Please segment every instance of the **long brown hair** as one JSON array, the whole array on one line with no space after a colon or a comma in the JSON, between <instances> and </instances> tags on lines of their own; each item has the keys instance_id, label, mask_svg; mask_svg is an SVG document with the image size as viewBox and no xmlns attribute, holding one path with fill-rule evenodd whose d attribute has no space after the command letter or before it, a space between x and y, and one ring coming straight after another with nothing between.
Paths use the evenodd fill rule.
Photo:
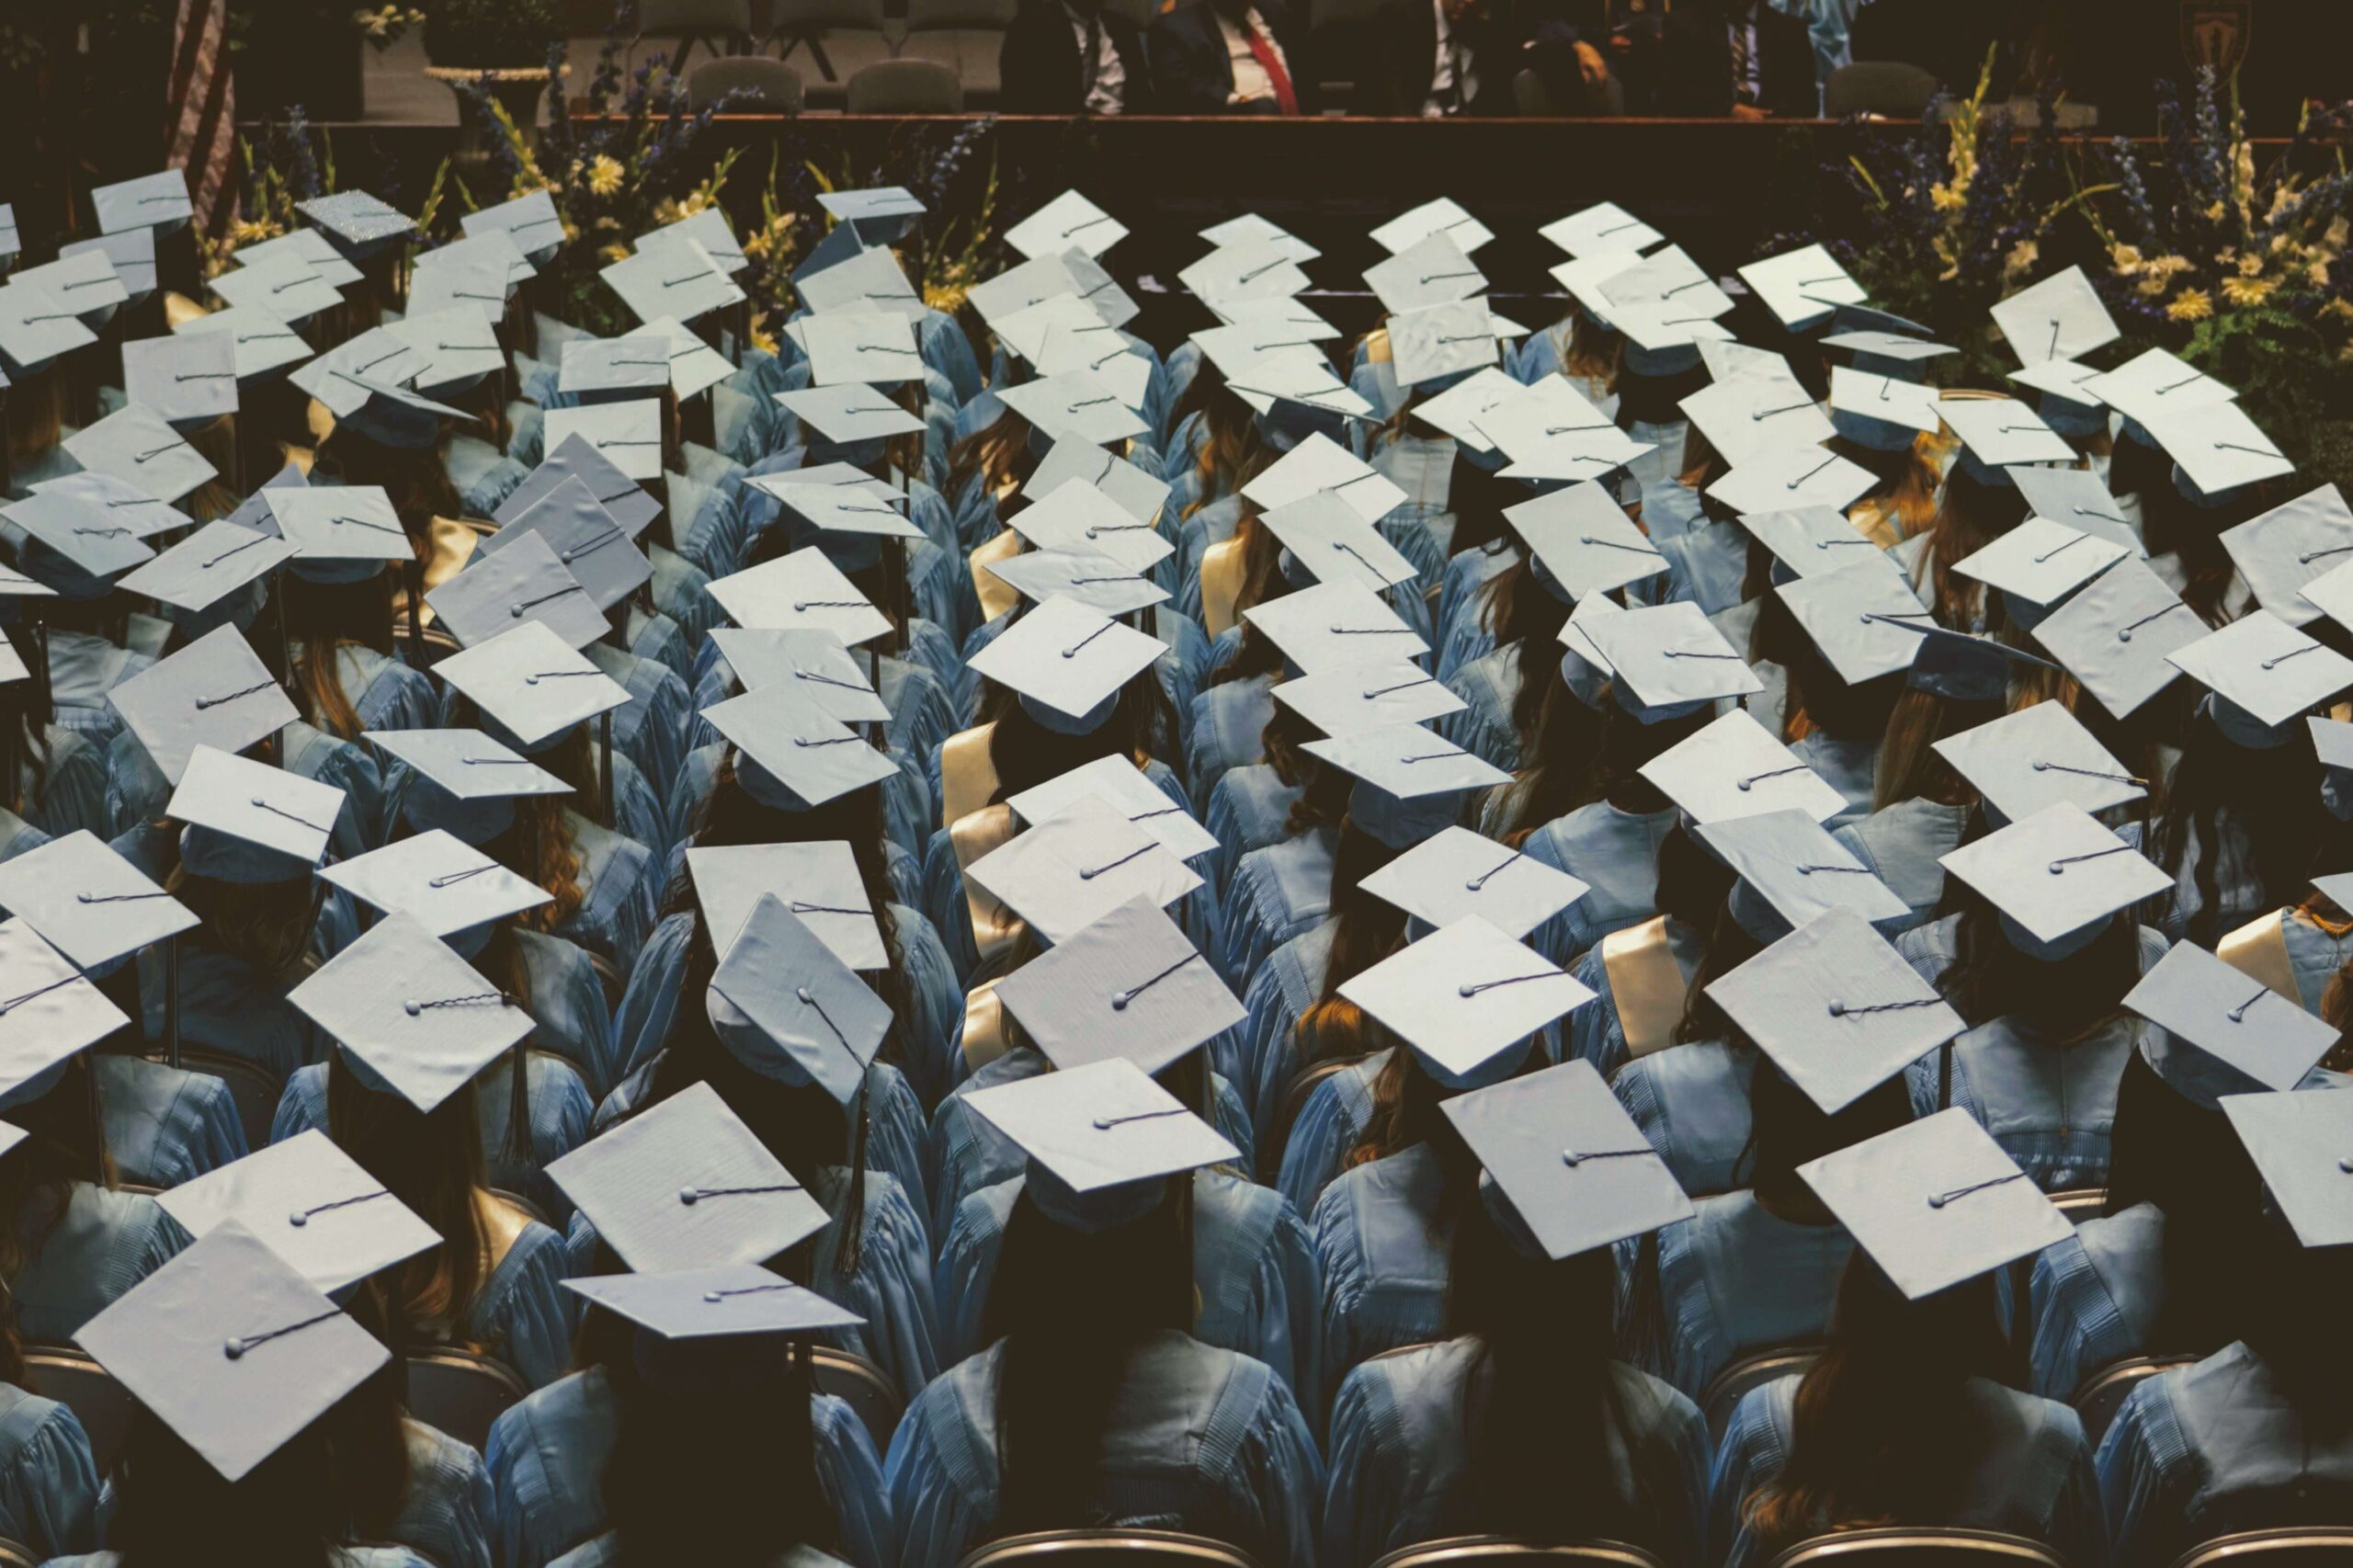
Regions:
<instances>
[{"instance_id":1,"label":"long brown hair","mask_svg":"<svg viewBox=\"0 0 2353 1568\"><path fill-rule=\"evenodd\" d=\"M988 749L998 783L992 804L1104 756L1127 755L1140 768L1145 761L1179 756L1175 713L1154 665L1145 667L1122 686L1110 716L1088 734L1072 735L1051 730L1029 715L1011 690L990 682L984 687L981 718L994 724Z\"/></svg>"},{"instance_id":2,"label":"long brown hair","mask_svg":"<svg viewBox=\"0 0 2353 1568\"><path fill-rule=\"evenodd\" d=\"M318 915L322 890L303 879L254 883L229 882L194 874L176 865L165 879L165 889L199 917L205 946L244 962L272 980L289 981L304 962Z\"/></svg>"},{"instance_id":3,"label":"long brown hair","mask_svg":"<svg viewBox=\"0 0 2353 1568\"><path fill-rule=\"evenodd\" d=\"M1292 1030L1300 1062L1353 1057L1376 1048L1372 1032L1359 1006L1339 994L1339 988L1394 951L1404 936L1405 916L1394 904L1361 890L1360 882L1390 863L1400 853L1343 819L1335 844L1330 907L1335 926L1317 1000L1302 1012Z\"/></svg>"},{"instance_id":4,"label":"long brown hair","mask_svg":"<svg viewBox=\"0 0 2353 1568\"><path fill-rule=\"evenodd\" d=\"M1947 478L1927 550L1930 568L1928 606L1941 625L1964 631L1972 628L1982 604L1984 629L1996 631L2007 622L2000 596L1953 571L1953 565L1999 539L2026 519L2027 508L2023 496L2014 486L1991 484L1973 477L1965 464L1957 464Z\"/></svg>"},{"instance_id":5,"label":"long brown hair","mask_svg":"<svg viewBox=\"0 0 2353 1568\"><path fill-rule=\"evenodd\" d=\"M1250 409L1237 397L1210 396L1201 403L1202 437L1193 467L1199 482L1196 495L1180 511L1179 521L1191 517L1205 506L1239 491L1279 456L1267 443Z\"/></svg>"},{"instance_id":6,"label":"long brown hair","mask_svg":"<svg viewBox=\"0 0 2353 1568\"><path fill-rule=\"evenodd\" d=\"M1976 792L1933 748L1937 742L2002 717L2002 704L1946 698L1908 685L1896 698L1888 716L1876 769L1873 809L1877 811L1907 800L1922 799L1946 805L1970 804L1976 800Z\"/></svg>"},{"instance_id":7,"label":"long brown hair","mask_svg":"<svg viewBox=\"0 0 2353 1568\"><path fill-rule=\"evenodd\" d=\"M1872 506L1900 538L1909 538L1933 524L1942 483L1938 469L1919 438L1897 451L1885 451L1870 448L1839 435L1825 444L1827 449L1871 472L1878 483L1855 506Z\"/></svg>"},{"instance_id":8,"label":"long brown hair","mask_svg":"<svg viewBox=\"0 0 2353 1568\"><path fill-rule=\"evenodd\" d=\"M328 1132L333 1141L444 1239L441 1244L391 1271L396 1335L406 1343L429 1344L455 1338L493 1265L490 1233L482 1207L488 1199L476 1089L470 1080L429 1112L420 1111L403 1096L367 1087L337 1050L330 1054L327 1088Z\"/></svg>"},{"instance_id":9,"label":"long brown hair","mask_svg":"<svg viewBox=\"0 0 2353 1568\"><path fill-rule=\"evenodd\" d=\"M950 444L948 453L948 490L950 497L961 497L966 487L977 483L983 494L993 500L1008 481L1025 480L1036 466L1029 453L1030 424L1009 407L1003 407L995 419Z\"/></svg>"},{"instance_id":10,"label":"long brown hair","mask_svg":"<svg viewBox=\"0 0 2353 1568\"><path fill-rule=\"evenodd\" d=\"M54 720L49 672L39 641L26 625L13 623L4 629L9 645L31 677L0 687L0 785L6 785L7 808L22 815L45 795L51 757L47 731Z\"/></svg>"},{"instance_id":11,"label":"long brown hair","mask_svg":"<svg viewBox=\"0 0 2353 1568\"><path fill-rule=\"evenodd\" d=\"M291 669L276 672L279 657L276 644L265 642L264 659L276 673L290 676L305 721L345 740L357 740L363 728L352 695L344 690L340 653L344 644L364 645L388 656L393 653L392 577L383 573L358 584L324 585L307 582L291 573L282 573L273 586L277 613L282 617L290 655Z\"/></svg>"},{"instance_id":12,"label":"long brown hair","mask_svg":"<svg viewBox=\"0 0 2353 1568\"><path fill-rule=\"evenodd\" d=\"M86 1051L70 1057L59 1083L43 1096L8 1108L6 1120L28 1136L0 1158L0 1213L12 1217L0 1230L0 1279L12 1285L27 1264L40 1254L66 1212L74 1183L94 1181L112 1187L114 1167L104 1148L93 1073ZM9 1302L9 1321L14 1324L14 1300Z\"/></svg>"}]
</instances>

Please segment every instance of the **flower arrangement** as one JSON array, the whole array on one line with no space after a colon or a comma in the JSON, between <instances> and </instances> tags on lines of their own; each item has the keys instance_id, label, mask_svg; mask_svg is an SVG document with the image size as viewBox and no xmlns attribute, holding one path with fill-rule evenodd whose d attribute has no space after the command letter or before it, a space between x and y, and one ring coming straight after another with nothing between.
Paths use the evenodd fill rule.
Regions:
<instances>
[{"instance_id":1,"label":"flower arrangement","mask_svg":"<svg viewBox=\"0 0 2353 1568\"><path fill-rule=\"evenodd\" d=\"M374 8L362 7L350 13L351 22L372 50L381 52L399 41L412 27L419 26L426 20L426 13L414 6L388 4Z\"/></svg>"},{"instance_id":2,"label":"flower arrangement","mask_svg":"<svg viewBox=\"0 0 2353 1568\"><path fill-rule=\"evenodd\" d=\"M534 67L547 62L552 73L558 61L547 61L550 49L561 43L563 33L555 0L436 0L425 19L425 43L429 59L437 65L490 70Z\"/></svg>"}]
</instances>

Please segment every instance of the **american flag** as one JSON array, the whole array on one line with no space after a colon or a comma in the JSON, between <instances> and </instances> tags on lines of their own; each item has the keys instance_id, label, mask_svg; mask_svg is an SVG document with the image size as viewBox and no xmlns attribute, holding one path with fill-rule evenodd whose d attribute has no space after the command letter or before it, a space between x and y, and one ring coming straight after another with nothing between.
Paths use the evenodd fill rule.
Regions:
<instances>
[{"instance_id":1,"label":"american flag","mask_svg":"<svg viewBox=\"0 0 2353 1568\"><path fill-rule=\"evenodd\" d=\"M200 233L218 233L233 214L237 200L233 176L234 152L234 99L228 58L227 0L178 0L167 104L170 125L167 165L186 170L193 199L194 222Z\"/></svg>"}]
</instances>

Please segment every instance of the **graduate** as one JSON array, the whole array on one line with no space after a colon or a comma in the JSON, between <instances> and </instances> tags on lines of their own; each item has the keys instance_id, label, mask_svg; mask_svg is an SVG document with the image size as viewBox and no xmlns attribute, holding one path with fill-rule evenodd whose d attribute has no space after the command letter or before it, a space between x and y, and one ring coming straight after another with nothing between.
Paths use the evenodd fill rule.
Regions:
<instances>
[{"instance_id":1,"label":"graduate","mask_svg":"<svg viewBox=\"0 0 2353 1568\"><path fill-rule=\"evenodd\" d=\"M69 1407L29 1392L23 1345L12 1324L0 1338L0 1406L5 1406L6 1442L0 1446L0 1530L44 1559L86 1549L96 1543L99 1480L86 1434ZM10 1145L21 1142L28 1135L17 1131Z\"/></svg>"}]
</instances>

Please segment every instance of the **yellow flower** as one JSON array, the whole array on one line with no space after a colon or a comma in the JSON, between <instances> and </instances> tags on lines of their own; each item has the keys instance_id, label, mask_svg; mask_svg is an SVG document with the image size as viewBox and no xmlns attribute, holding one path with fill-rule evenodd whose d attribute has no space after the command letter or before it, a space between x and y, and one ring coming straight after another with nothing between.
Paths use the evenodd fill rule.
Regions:
<instances>
[{"instance_id":1,"label":"yellow flower","mask_svg":"<svg viewBox=\"0 0 2353 1568\"><path fill-rule=\"evenodd\" d=\"M586 176L586 182L591 193L599 196L609 196L620 190L625 173L621 165L608 155L598 154L590 165Z\"/></svg>"},{"instance_id":2,"label":"yellow flower","mask_svg":"<svg viewBox=\"0 0 2353 1568\"><path fill-rule=\"evenodd\" d=\"M2211 299L2204 290L2186 289L2179 292L2166 306L2166 313L2169 319L2177 322L2194 322L2211 317L2212 313Z\"/></svg>"},{"instance_id":3,"label":"yellow flower","mask_svg":"<svg viewBox=\"0 0 2353 1568\"><path fill-rule=\"evenodd\" d=\"M2210 204L2203 215L2210 221L2218 221L2223 216L2223 203L2219 199Z\"/></svg>"},{"instance_id":4,"label":"yellow flower","mask_svg":"<svg viewBox=\"0 0 2353 1568\"><path fill-rule=\"evenodd\" d=\"M1966 193L1953 183L1938 184L1931 188L1930 194L1933 206L1939 210L1953 210L1961 208L1966 204Z\"/></svg>"},{"instance_id":5,"label":"yellow flower","mask_svg":"<svg viewBox=\"0 0 2353 1568\"><path fill-rule=\"evenodd\" d=\"M2353 301L2340 298L2332 301L2320 311L2321 315L2345 321L2353 321Z\"/></svg>"},{"instance_id":6,"label":"yellow flower","mask_svg":"<svg viewBox=\"0 0 2353 1568\"><path fill-rule=\"evenodd\" d=\"M678 221L686 214L675 199L665 199L655 206L654 213L656 225L666 226Z\"/></svg>"},{"instance_id":7,"label":"yellow flower","mask_svg":"<svg viewBox=\"0 0 2353 1568\"><path fill-rule=\"evenodd\" d=\"M756 349L771 354L777 353L778 347L776 336L770 325L771 317L764 315L753 324L749 335L750 345Z\"/></svg>"},{"instance_id":8,"label":"yellow flower","mask_svg":"<svg viewBox=\"0 0 2353 1568\"><path fill-rule=\"evenodd\" d=\"M2130 244L2120 244L2114 246L2111 251L2112 270L2118 275L2128 276L2139 271L2143 265L2143 258L2138 247Z\"/></svg>"},{"instance_id":9,"label":"yellow flower","mask_svg":"<svg viewBox=\"0 0 2353 1568\"><path fill-rule=\"evenodd\" d=\"M2221 285L2222 293L2229 303L2239 306L2254 306L2261 303L2278 287L2275 280L2236 277L2224 278Z\"/></svg>"},{"instance_id":10,"label":"yellow flower","mask_svg":"<svg viewBox=\"0 0 2353 1568\"><path fill-rule=\"evenodd\" d=\"M2029 239L2018 242L2005 259L2005 272L2008 275L2021 274L2035 267L2039 260L2039 245L2035 241Z\"/></svg>"},{"instance_id":11,"label":"yellow flower","mask_svg":"<svg viewBox=\"0 0 2353 1568\"><path fill-rule=\"evenodd\" d=\"M2328 285L2331 262L2327 256L2318 256L2308 264L2305 269L2306 277L2313 285L2325 288Z\"/></svg>"},{"instance_id":12,"label":"yellow flower","mask_svg":"<svg viewBox=\"0 0 2353 1568\"><path fill-rule=\"evenodd\" d=\"M768 253L770 243L766 232L755 232L742 242L740 249L745 257L755 259L764 258Z\"/></svg>"},{"instance_id":13,"label":"yellow flower","mask_svg":"<svg viewBox=\"0 0 2353 1568\"><path fill-rule=\"evenodd\" d=\"M629 259L630 253L626 246L619 244L610 244L601 248L598 253L599 260L608 265Z\"/></svg>"},{"instance_id":14,"label":"yellow flower","mask_svg":"<svg viewBox=\"0 0 2353 1568\"><path fill-rule=\"evenodd\" d=\"M2338 217L2331 222L2324 233L2323 241L2330 246L2341 250L2353 237L2353 222L2343 217Z\"/></svg>"},{"instance_id":15,"label":"yellow flower","mask_svg":"<svg viewBox=\"0 0 2353 1568\"><path fill-rule=\"evenodd\" d=\"M2143 296L2153 298L2162 294L2166 287L2166 279L2162 276L2153 274L2143 278L2136 286L2137 291Z\"/></svg>"}]
</instances>

